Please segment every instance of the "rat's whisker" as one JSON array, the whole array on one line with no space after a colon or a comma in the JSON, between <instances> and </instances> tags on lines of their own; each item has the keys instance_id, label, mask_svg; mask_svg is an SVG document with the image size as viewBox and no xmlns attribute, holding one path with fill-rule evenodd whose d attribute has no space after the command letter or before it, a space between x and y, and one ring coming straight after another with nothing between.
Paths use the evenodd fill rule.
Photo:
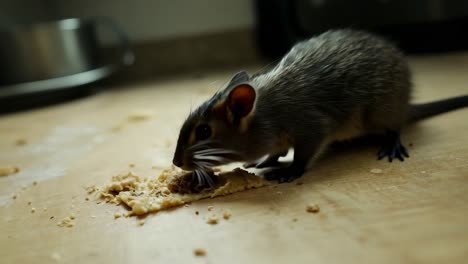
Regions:
<instances>
[{"instance_id":1,"label":"rat's whisker","mask_svg":"<svg viewBox=\"0 0 468 264\"><path fill-rule=\"evenodd\" d=\"M225 158L217 156L208 156L198 155L194 155L194 159L203 161L208 160L217 161L222 162L220 161L227 160Z\"/></svg>"},{"instance_id":2,"label":"rat's whisker","mask_svg":"<svg viewBox=\"0 0 468 264\"><path fill-rule=\"evenodd\" d=\"M215 164L207 162L198 162L199 165L197 166L203 170L208 170L212 167L216 165Z\"/></svg>"},{"instance_id":3,"label":"rat's whisker","mask_svg":"<svg viewBox=\"0 0 468 264\"><path fill-rule=\"evenodd\" d=\"M211 187L215 186L214 185L214 183L210 176L205 172L207 171L201 171L201 173L204 179L208 184Z\"/></svg>"},{"instance_id":4,"label":"rat's whisker","mask_svg":"<svg viewBox=\"0 0 468 264\"><path fill-rule=\"evenodd\" d=\"M232 150L217 148L208 148L208 149L196 151L197 154L209 154L213 153L226 154L235 154L239 152L237 152Z\"/></svg>"},{"instance_id":5,"label":"rat's whisker","mask_svg":"<svg viewBox=\"0 0 468 264\"><path fill-rule=\"evenodd\" d=\"M201 181L201 176L198 170L195 170L194 173L195 173L197 177L197 181L200 186L202 179Z\"/></svg>"}]
</instances>

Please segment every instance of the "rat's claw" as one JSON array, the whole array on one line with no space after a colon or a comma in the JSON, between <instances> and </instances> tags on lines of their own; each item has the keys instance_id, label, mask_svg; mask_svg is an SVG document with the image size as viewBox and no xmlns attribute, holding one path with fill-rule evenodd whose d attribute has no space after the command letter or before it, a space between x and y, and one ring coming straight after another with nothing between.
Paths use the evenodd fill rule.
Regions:
<instances>
[{"instance_id":1,"label":"rat's claw","mask_svg":"<svg viewBox=\"0 0 468 264\"><path fill-rule=\"evenodd\" d=\"M401 160L399 161L404 161L405 156L407 159L409 156L407 149L401 144L400 137L399 133L394 131L388 131L385 140L384 144L381 149L378 153L378 158L379 160L385 157L386 156L388 156L388 162L392 162L394 158Z\"/></svg>"}]
</instances>

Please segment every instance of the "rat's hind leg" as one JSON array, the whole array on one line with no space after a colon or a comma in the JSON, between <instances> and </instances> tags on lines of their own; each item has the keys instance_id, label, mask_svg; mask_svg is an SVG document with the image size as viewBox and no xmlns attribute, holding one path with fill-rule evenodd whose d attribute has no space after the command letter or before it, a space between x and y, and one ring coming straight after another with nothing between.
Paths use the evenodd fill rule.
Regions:
<instances>
[{"instance_id":1,"label":"rat's hind leg","mask_svg":"<svg viewBox=\"0 0 468 264\"><path fill-rule=\"evenodd\" d=\"M384 138L382 147L378 153L378 158L379 160L387 156L390 163L392 160L396 158L400 160L400 161L404 161L405 156L407 159L409 156L407 149L403 146L400 140L400 132L399 132L395 130L387 130Z\"/></svg>"},{"instance_id":2,"label":"rat's hind leg","mask_svg":"<svg viewBox=\"0 0 468 264\"><path fill-rule=\"evenodd\" d=\"M258 160L253 162L247 163L242 166L245 168L251 168L253 167L258 168L277 167L281 164L279 162L278 160L279 158L285 156L289 152L285 151L278 154L272 155L270 155L265 159Z\"/></svg>"}]
</instances>

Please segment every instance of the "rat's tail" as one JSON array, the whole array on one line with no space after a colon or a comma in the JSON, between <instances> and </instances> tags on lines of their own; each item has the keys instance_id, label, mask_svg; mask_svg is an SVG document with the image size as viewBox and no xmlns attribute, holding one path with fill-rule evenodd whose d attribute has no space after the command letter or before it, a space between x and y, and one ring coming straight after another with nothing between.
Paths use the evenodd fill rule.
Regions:
<instances>
[{"instance_id":1,"label":"rat's tail","mask_svg":"<svg viewBox=\"0 0 468 264\"><path fill-rule=\"evenodd\" d=\"M468 95L462 96L445 99L428 103L416 104L412 104L410 107L409 120L409 124L429 117L447 112L458 109L464 107L468 107Z\"/></svg>"}]
</instances>

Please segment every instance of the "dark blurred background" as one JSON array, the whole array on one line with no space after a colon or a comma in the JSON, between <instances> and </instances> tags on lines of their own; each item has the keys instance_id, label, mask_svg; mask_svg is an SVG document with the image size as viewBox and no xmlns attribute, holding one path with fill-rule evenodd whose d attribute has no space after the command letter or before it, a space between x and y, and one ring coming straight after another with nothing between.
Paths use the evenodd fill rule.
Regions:
<instances>
[{"instance_id":1,"label":"dark blurred background","mask_svg":"<svg viewBox=\"0 0 468 264\"><path fill-rule=\"evenodd\" d=\"M278 59L297 41L332 28L349 27L369 30L385 36L393 41L408 54L439 53L468 49L468 1L458 0L370 0L350 1L328 0L174 0L170 1L164 0L0 0L0 71L0 99L23 99L25 95L37 95L86 85L104 80L108 83L115 84L161 78L188 73L198 77L208 70L226 68L235 69L252 65L262 65ZM45 24L43 23L66 18L80 18L79 23Z\"/></svg>"}]
</instances>

